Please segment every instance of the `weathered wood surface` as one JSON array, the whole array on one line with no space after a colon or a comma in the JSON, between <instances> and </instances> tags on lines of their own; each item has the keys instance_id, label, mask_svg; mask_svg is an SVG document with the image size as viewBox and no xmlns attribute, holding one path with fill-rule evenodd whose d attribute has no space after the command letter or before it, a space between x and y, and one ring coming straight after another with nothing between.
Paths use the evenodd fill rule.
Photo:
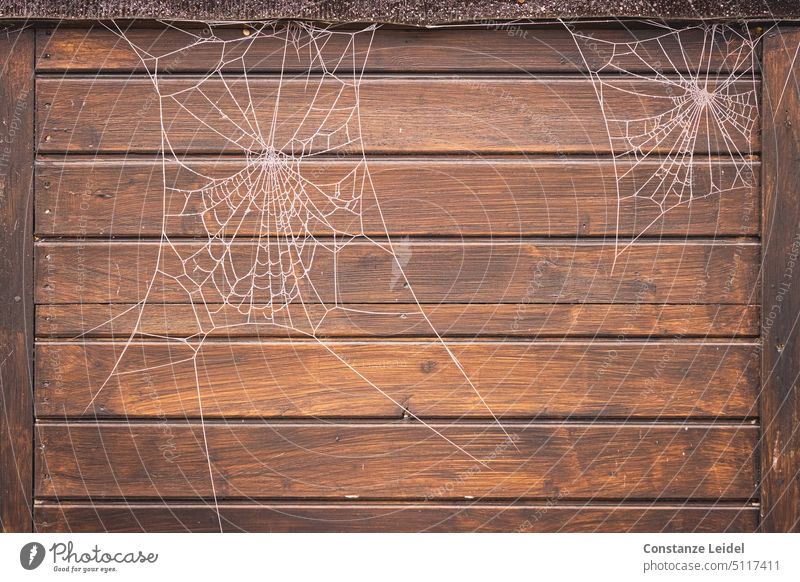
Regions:
<instances>
[{"instance_id":1,"label":"weathered wood surface","mask_svg":"<svg viewBox=\"0 0 800 582\"><path fill-rule=\"evenodd\" d=\"M37 532L219 532L221 527L226 532L475 532L566 532L581 533L604 532L651 532L740 533L757 530L758 508L748 505L704 504L669 504L663 503L604 505L557 503L552 501L536 504L492 505L477 503L450 504L358 503L262 504L224 503L219 506L219 519L213 505L206 503L64 503L40 502L35 509L35 526Z\"/></svg>"},{"instance_id":2,"label":"weathered wood surface","mask_svg":"<svg viewBox=\"0 0 800 582\"><path fill-rule=\"evenodd\" d=\"M228 80L168 78L158 83L159 100L151 80L138 78L71 79L38 78L36 126L39 152L158 152L165 142L173 153L239 154L274 149L286 155L330 152L409 153L610 153L628 151L640 146L653 153L672 154L686 139L682 124L662 122L667 129L662 136L652 119L679 106L673 88L660 82L622 80L604 89L602 109L594 85L585 78L423 77L364 77L357 90L336 80L310 80L305 75L298 79L253 78ZM759 131L748 135L719 124L701 109L692 141L697 154L759 150ZM741 94L754 90L753 82L731 82L728 91ZM740 113L753 116L758 123L756 108ZM256 113L249 116L242 112L249 107ZM257 125L270 131L253 129ZM280 106L275 110L278 93Z\"/></svg>"},{"instance_id":3,"label":"weathered wood surface","mask_svg":"<svg viewBox=\"0 0 800 582\"><path fill-rule=\"evenodd\" d=\"M762 480L762 528L766 531L783 532L800 531L800 373L800 335L797 328L800 315L800 289L797 278L800 249L800 201L798 163L800 156L800 63L797 59L800 48L800 28L775 29L767 36L764 48L764 227L763 280L764 314L762 318L762 337L763 343L761 413L763 424L763 437L760 449Z\"/></svg>"},{"instance_id":4,"label":"weathered wood surface","mask_svg":"<svg viewBox=\"0 0 800 582\"><path fill-rule=\"evenodd\" d=\"M34 38L32 30L0 30L0 532L32 532L32 465L33 457L32 386L31 363L33 336L33 201L33 110L34 104L33 81Z\"/></svg>"},{"instance_id":5,"label":"weathered wood surface","mask_svg":"<svg viewBox=\"0 0 800 582\"><path fill-rule=\"evenodd\" d=\"M131 304L77 304L39 305L36 309L36 335L45 338L109 338L127 340L134 336L187 337L202 333L212 338L275 337L306 337L312 333L321 338L346 337L380 338L385 337L506 337L529 338L578 337L626 339L668 337L695 338L752 337L759 334L759 307L752 305L681 304L677 305L628 304L537 304L524 302L519 304L445 304L425 306L394 304L352 304L345 308L329 310L323 305L290 306L275 314L273 319L257 318L253 321L233 306L225 306L212 316L203 307L189 304L157 304L142 306ZM256 309L266 309L266 305L256 305Z\"/></svg>"},{"instance_id":6,"label":"weathered wood surface","mask_svg":"<svg viewBox=\"0 0 800 582\"><path fill-rule=\"evenodd\" d=\"M751 304L758 301L758 277L759 243L710 241L633 243L617 257L620 246L612 242L427 241L412 240L392 243L393 255L385 245L354 241L337 250L334 270L334 253L310 242L302 248L306 276L297 281L305 303L362 303L425 303L654 303ZM220 245L177 241L172 247L161 247L158 242L51 242L36 244L36 303L135 303L147 297L150 302L186 303L192 300L185 289L202 289L203 297L195 294L193 300L221 304L230 290L231 272L250 273L258 253L255 243L234 244L226 255ZM273 297L269 288L255 289L245 302L266 303ZM209 280L204 273L224 255L226 271L214 266L216 277ZM155 274L160 249L164 249L159 269L170 277ZM271 254L277 257L279 243L272 243ZM172 278L184 274L180 282Z\"/></svg>"},{"instance_id":7,"label":"weathered wood surface","mask_svg":"<svg viewBox=\"0 0 800 582\"><path fill-rule=\"evenodd\" d=\"M405 414L433 417L538 417L542 416L755 417L759 367L755 344L711 342L624 342L447 343L451 356L441 342L317 342L312 340L268 343L206 343L193 358L197 345L141 343L38 344L36 354L37 416L168 417L267 417L272 416L401 417Z\"/></svg>"},{"instance_id":8,"label":"weathered wood surface","mask_svg":"<svg viewBox=\"0 0 800 582\"><path fill-rule=\"evenodd\" d=\"M721 30L712 38L696 28L669 35L664 29L587 30L585 38L574 39L566 29L510 24L485 28L413 30L379 29L374 35L363 33L354 36L345 32L319 36L319 51L311 50L307 37L300 36L301 50L286 49L286 35L279 29L273 38L260 38L254 42L241 26L214 30L218 38L230 41L225 46L225 73L246 70L250 73L275 71L300 72L320 69L320 63L346 72L353 62L368 71L387 72L441 72L452 71L521 73L562 71L577 72L609 65L631 72L649 71L648 63L658 63L664 73L739 70L752 64L749 59L735 58L744 45L741 38ZM174 72L207 72L219 62L222 56L222 43L191 45L210 34L201 28L191 30L134 28L124 31L125 38L99 25L89 29L64 26L54 29L38 29L36 69L41 72L120 72L153 70L157 57L159 69ZM636 51L614 50L610 43L636 43ZM144 64L130 43L153 57ZM343 53L351 58L342 60Z\"/></svg>"},{"instance_id":9,"label":"weathered wood surface","mask_svg":"<svg viewBox=\"0 0 800 582\"><path fill-rule=\"evenodd\" d=\"M317 235L333 235L334 228L346 233L445 236L622 236L757 235L759 226L759 163L751 165L747 187L740 168L722 160L696 159L691 190L695 198L689 203L678 204L678 193L686 193L678 181L654 179L661 161L617 162L616 169L621 178L618 184L613 163L607 160L440 159L422 158L386 160L380 158L368 161L372 188L364 188L365 171L344 160L304 161L299 175L316 186L303 189L319 209L332 208L325 196L335 196L337 182L341 190L361 197L361 213L334 212L327 227L315 220L296 230ZM187 168L168 162L164 173L160 161L102 159L89 161L38 161L36 181L36 231L41 236L159 236L165 232L173 236L206 236L227 222L227 231L245 235L267 234L275 224L261 224L260 215L244 200L249 189L244 183L230 189L235 211L223 207L211 212L216 192L199 192L214 180L235 176L246 167L246 160L197 160L186 162Z\"/></svg>"},{"instance_id":10,"label":"weathered wood surface","mask_svg":"<svg viewBox=\"0 0 800 582\"><path fill-rule=\"evenodd\" d=\"M290 498L435 499L439 497L511 498L674 499L749 499L756 493L755 449L759 432L756 426L665 425L531 424L440 424L425 426L416 423L300 424L193 424L158 422L143 424L73 424L40 422L37 427L36 495L45 498L167 498L212 497L214 490L219 498Z\"/></svg>"}]
</instances>

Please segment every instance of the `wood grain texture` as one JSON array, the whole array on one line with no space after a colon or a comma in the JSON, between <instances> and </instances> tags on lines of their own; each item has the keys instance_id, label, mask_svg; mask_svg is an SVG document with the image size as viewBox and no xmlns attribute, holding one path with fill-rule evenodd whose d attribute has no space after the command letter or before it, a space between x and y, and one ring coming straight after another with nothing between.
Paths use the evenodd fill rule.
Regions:
<instances>
[{"instance_id":1,"label":"wood grain texture","mask_svg":"<svg viewBox=\"0 0 800 582\"><path fill-rule=\"evenodd\" d=\"M365 338L398 337L506 337L529 338L578 337L623 339L669 337L696 338L752 337L759 334L760 309L755 305L535 304L523 302L519 304L449 304L431 305L422 310L414 305L392 304L354 304L345 309L326 310L323 305L291 306L275 314L274 321L248 321L248 317L232 306L226 306L212 318L205 311L188 304L156 304L143 307L130 304L85 304L41 305L36 308L36 335L45 338L111 338L126 341L133 336L190 337L202 332L211 338L280 337L306 337L314 331L319 338L348 337ZM322 324L314 328L309 322L307 313Z\"/></svg>"},{"instance_id":2,"label":"wood grain texture","mask_svg":"<svg viewBox=\"0 0 800 582\"><path fill-rule=\"evenodd\" d=\"M756 235L759 227L759 164L753 161L749 187L737 179L743 169L728 162L696 159L691 187L696 199L678 206L677 183L652 184L661 162L616 162L617 173L623 177L618 184L613 163L608 160L429 159L375 159L369 161L369 175L374 188L364 189L361 184L365 171L356 171L354 162L335 160L304 162L300 173L307 181L321 186L321 192L311 187L306 189L313 203L323 210L332 206L323 197L335 195L335 182L342 190L361 194L362 213L336 212L328 222L343 233L444 236L623 236ZM103 159L88 161L38 161L36 187L36 232L42 236L160 236L164 231L172 236L204 236L220 222L229 222L225 231L242 235L266 234L258 212L246 212L247 203L236 211L208 212L213 199L196 192L214 180L235 175L246 167L246 160L197 160L187 163L188 169L169 162L163 174L161 161ZM333 229L313 220L303 230L316 235L330 235ZM233 200L240 203L249 189L243 185L233 189ZM665 213L656 201L664 200Z\"/></svg>"},{"instance_id":3,"label":"wood grain texture","mask_svg":"<svg viewBox=\"0 0 800 582\"><path fill-rule=\"evenodd\" d=\"M394 243L393 249L407 260L402 269L410 285L400 277L394 255L375 243L352 242L337 251L334 271L334 253L309 242L303 248L307 276L297 280L304 302L334 305L338 290L338 303L414 303L414 294L420 303L654 303L751 304L758 301L758 242L635 242L618 257L614 242L434 242L414 240ZM201 243L181 242L163 248L156 242L81 242L63 243L49 242L36 245L36 302L41 304L64 303L135 303L147 296L150 302L186 303L191 300L185 289L202 288L203 297L196 295L194 300L220 304L230 291L220 269L213 281L202 273L216 263L217 246L203 251ZM256 255L254 243L235 244L225 260L227 272L249 273ZM247 302L266 303L272 298L269 288L255 291ZM172 277L155 276L160 249L164 248L159 269ZM194 256L185 269L181 259ZM279 252L273 243L272 256ZM179 282L173 277L187 275Z\"/></svg>"},{"instance_id":4,"label":"wood grain texture","mask_svg":"<svg viewBox=\"0 0 800 582\"><path fill-rule=\"evenodd\" d=\"M639 145L654 153L671 154L687 139L682 124L667 124L663 135L650 136L656 124L651 119L677 107L673 87L658 82L621 80L605 90L601 109L594 85L585 78L421 77L364 77L357 90L336 80L310 81L303 75L296 79L255 78L227 80L168 78L159 82L160 101L150 80L139 78L68 79L38 78L36 126L39 152L156 152L162 149L162 126L173 153L243 154L248 151L269 151L270 146L286 155L300 152L367 153L609 153L630 150ZM725 131L701 109L692 141L697 154L759 150L758 131L748 139L739 131ZM754 90L753 82L731 82L729 91L739 94ZM249 129L255 122L273 132L271 136ZM245 119L242 110L252 106L256 121ZM281 104L273 123L277 93ZM619 138L640 134L648 137L629 140ZM747 111L757 123L755 108ZM358 102L357 124L352 116Z\"/></svg>"},{"instance_id":5,"label":"wood grain texture","mask_svg":"<svg viewBox=\"0 0 800 582\"><path fill-rule=\"evenodd\" d=\"M800 250L800 198L798 194L798 160L800 156L800 63L796 60L800 46L800 28L776 29L767 36L764 47L764 139L764 222L763 283L764 313L762 318L763 366L761 416L764 424L761 448L762 496L762 527L764 531L787 532L800 531L800 388L800 335L797 328L800 315L800 289L796 280Z\"/></svg>"},{"instance_id":6,"label":"wood grain texture","mask_svg":"<svg viewBox=\"0 0 800 582\"><path fill-rule=\"evenodd\" d=\"M36 352L36 416L161 417L299 417L401 417L408 413L422 417L539 417L544 416L755 417L759 367L755 344L651 342L511 343L447 343L452 357L441 342L319 342L295 340L271 343L207 343L192 360L196 346L144 343L123 344L95 343L81 345L40 343ZM198 384L203 406L198 401Z\"/></svg>"},{"instance_id":7,"label":"wood grain texture","mask_svg":"<svg viewBox=\"0 0 800 582\"><path fill-rule=\"evenodd\" d=\"M161 422L146 424L72 424L38 423L36 494L42 498L107 497L182 499L212 496L211 470L218 498L344 498L356 495L363 499L511 498L674 499L748 499L755 494L755 448L759 432L757 426L663 425L540 425L525 423L501 427L496 424L434 425L443 437L417 423L377 424L205 424L177 424Z\"/></svg>"},{"instance_id":8,"label":"wood grain texture","mask_svg":"<svg viewBox=\"0 0 800 582\"><path fill-rule=\"evenodd\" d=\"M606 505L552 503L495 505L473 503L457 504L428 503L424 504L381 503L249 504L222 503L219 511L224 532L493 532L568 532L577 533L610 532L677 533L681 532L730 533L754 532L757 528L758 509L749 505L733 506L722 504L666 504L662 503ZM216 511L207 504L167 503L58 503L41 502L35 508L35 528L39 533L95 532L218 532L220 528Z\"/></svg>"},{"instance_id":9,"label":"wood grain texture","mask_svg":"<svg viewBox=\"0 0 800 582\"><path fill-rule=\"evenodd\" d=\"M33 78L34 36L31 30L0 30L0 179L0 532L32 532L32 483L33 439L31 358L33 337L33 201Z\"/></svg>"},{"instance_id":10,"label":"wood grain texture","mask_svg":"<svg viewBox=\"0 0 800 582\"><path fill-rule=\"evenodd\" d=\"M750 64L738 62L733 55L743 46L740 37L721 32L712 39L696 29L685 30L676 35L666 34L664 29L593 30L584 38L575 39L563 28L528 27L514 24L503 27L457 29L403 30L381 28L373 35L366 33L353 37L345 32L320 37L320 52L288 50L284 58L285 36L280 29L275 38L263 38L254 42L242 33L244 28L216 29L214 34L225 41L226 72L246 70L250 73L285 70L295 72L319 68L319 61L345 72L352 61L340 62L342 54L353 55L357 64L369 72L439 72L454 71L519 73L560 71L575 72L610 64L632 72L649 70L645 64L657 62L664 73L703 70L729 70ZM191 46L197 38L209 38L202 29L189 30L132 28L125 31L125 39L103 27L73 28L64 26L53 29L38 29L36 69L41 72L124 72L145 70L145 66L130 43L157 58L160 69L175 72L208 72L210 65L218 63L222 56L222 45L209 43ZM636 55L620 49L614 57L611 43L638 43ZM146 67L151 70L156 60L149 60Z\"/></svg>"}]
</instances>

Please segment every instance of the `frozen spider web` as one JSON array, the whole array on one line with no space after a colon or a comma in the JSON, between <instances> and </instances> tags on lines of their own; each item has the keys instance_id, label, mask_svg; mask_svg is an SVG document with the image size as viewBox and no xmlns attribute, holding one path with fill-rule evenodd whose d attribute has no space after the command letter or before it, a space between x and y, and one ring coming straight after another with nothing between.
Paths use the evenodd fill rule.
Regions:
<instances>
[{"instance_id":1,"label":"frozen spider web","mask_svg":"<svg viewBox=\"0 0 800 582\"><path fill-rule=\"evenodd\" d=\"M628 42L613 42L562 21L571 34L593 86L602 111L612 155L617 194L617 226L615 238L615 260L670 211L704 197L725 195L740 189L751 189L755 186L752 168L756 152L753 148L759 114L759 42L765 32L745 25L701 24L678 28L655 22L643 23L652 29L650 36ZM620 210L625 201L657 205L658 215L627 242L620 241ZM624 93L643 104L659 104L646 115L636 115L613 109L614 98ZM684 43L693 37L700 42L699 59L688 58L696 52L684 50Z\"/></svg>"},{"instance_id":2,"label":"frozen spider web","mask_svg":"<svg viewBox=\"0 0 800 582\"><path fill-rule=\"evenodd\" d=\"M625 21L613 20L605 21L560 21L573 39L579 55L578 69L586 74L592 84L604 121L613 162L617 202L615 260L671 211L701 198L726 195L740 189L751 190L756 186L752 168L759 152L752 146L757 143L760 79L759 56L760 40L771 31L745 24L702 23L678 28L657 21L638 21L631 42L620 42L618 34L604 37L603 24L618 32L626 29ZM631 202L656 205L658 215L626 241L620 240L622 207ZM529 19L491 24L493 29L506 31L509 36L526 39L528 27L536 28L540 23ZM639 101L648 112L642 115L613 108L623 94L626 102ZM700 42L699 59L694 58L697 46L686 51L685 42L696 42ZM474 25L485 28L487 22Z\"/></svg>"},{"instance_id":3,"label":"frozen spider web","mask_svg":"<svg viewBox=\"0 0 800 582\"><path fill-rule=\"evenodd\" d=\"M227 327L269 323L318 342L326 351L410 417L477 463L485 464L404 406L350 362L318 333L332 311L359 311L340 300L337 265L341 253L353 243L367 243L391 259L393 276L402 284L433 341L442 347L491 417L504 430L455 355L428 319L404 270L408 259L403 248L394 248L384 221L382 237L369 236L364 228L364 206L380 207L370 177L360 129L359 89L376 25L349 32L300 22L229 25L208 24L203 30L181 30L190 40L175 52L154 56L117 28L111 28L136 51L156 91L161 121L161 142L165 197L164 218L156 270L142 300L132 308L138 311L135 325L108 378L93 394L86 412L112 379L132 372L119 365L138 336L180 343L191 350L205 451L208 456L203 407L203 386L197 360L205 339ZM148 333L142 324L144 311L160 278L176 284L191 302L199 333L185 339ZM236 170L225 175L204 175L184 156L187 140L203 137L222 144L223 152L243 161ZM264 84L250 75L252 46L267 41L278 47L282 67L272 90L264 94ZM200 79L169 76L171 64L196 50L213 48L219 58ZM347 167L336 179L318 175L307 164L319 158L337 158ZM202 224L202 235L190 245L170 234L183 221ZM176 188L167 177L176 168L192 176L197 188ZM197 127L197 136L176 135L171 125L177 116ZM302 86L302 103L285 95L287 85ZM220 527L214 471L209 457L208 470ZM186 200L177 213L165 201L179 196ZM230 311L238 313L237 321L231 324ZM373 284L365 274L364 287Z\"/></svg>"},{"instance_id":4,"label":"frozen spider web","mask_svg":"<svg viewBox=\"0 0 800 582\"><path fill-rule=\"evenodd\" d=\"M426 324L426 333L444 350L493 419L499 423L455 355L430 322L404 270L408 257L391 239L385 223L380 237L368 234L364 221L365 207L381 208L370 177L360 125L360 86L376 25L352 32L300 22L210 25L202 29L180 29L188 41L174 52L154 54L118 28L111 29L138 54L155 90L161 122L162 175L164 180L164 217L156 269L143 299L135 306L137 321L107 380L93 393L87 412L112 379L130 372L119 364L139 336L179 343L190 350L210 481L220 526L214 472L208 452L198 356L206 339L226 328L268 323L314 340L365 383L458 450L480 464L485 464L398 402L322 337L326 319L334 312L358 311L341 298L337 267L340 256L353 244L368 244L391 260L393 274L407 292L413 308ZM661 28L661 33L639 42L615 43L593 37L566 23L580 51L604 115L614 159L618 206L630 197L656 204L661 214L695 199L751 186L752 140L757 112L756 37L723 25L699 25L705 45L700 62L686 63L683 53L670 55L663 43L678 41L688 29ZM199 332L185 339L148 333L143 324L144 309L154 296L158 278L169 280L184 292L193 310ZM206 176L184 154L193 139L221 144L225 154L242 162L233 172ZM262 42L273 43L283 64L274 87L265 93L263 79L247 73L253 69L253 47ZM663 104L657 113L646 117L624 117L610 106L610 94L631 91L643 102ZM175 62L209 47L216 56L203 74L189 77L169 75ZM321 159L338 159L346 169L334 179L315 171L309 164ZM172 235L178 223L202 224L201 237L190 244ZM712 156L695 157L694 150L715 152L733 166L735 175L721 178ZM637 184L633 194L625 184L640 164L657 169ZM178 116L197 128L197 136L180 135L172 126ZM168 178L176 169L193 177L194 187L178 186ZM697 188L695 177L702 164L708 164L709 187ZM721 55L714 47L733 38L736 48ZM651 62L654 48L670 60L663 67ZM300 102L284 93L291 84L302 87ZM183 208L177 210L165 201L183 198ZM636 92L636 80L649 90Z\"/></svg>"},{"instance_id":5,"label":"frozen spider web","mask_svg":"<svg viewBox=\"0 0 800 582\"><path fill-rule=\"evenodd\" d=\"M563 23L572 35L591 80L603 113L613 156L618 202L617 224L621 204L631 198L657 205L660 214L633 237L635 241L672 209L702 197L718 195L753 186L753 140L758 118L758 45L764 31L755 32L749 28L720 24L703 24L677 29L655 22L647 22L655 30L649 37L629 42L612 42L595 33L583 31L570 23ZM610 105L622 92L637 98L640 103L660 104L656 111L645 116L625 115ZM700 58L692 63L682 45L691 34L701 38ZM720 172L720 160L733 169L733 175ZM644 163L656 165L655 171L639 172ZM629 184L635 173L647 177L636 181L632 191ZM622 245L617 241L617 256L633 242ZM697 179L700 173L708 176L707 180Z\"/></svg>"}]
</instances>

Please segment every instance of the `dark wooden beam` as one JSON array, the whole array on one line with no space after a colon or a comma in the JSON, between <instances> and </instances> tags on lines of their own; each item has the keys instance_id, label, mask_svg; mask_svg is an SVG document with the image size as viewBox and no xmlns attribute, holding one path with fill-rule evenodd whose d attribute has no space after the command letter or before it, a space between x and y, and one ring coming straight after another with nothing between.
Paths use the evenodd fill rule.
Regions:
<instances>
[{"instance_id":1,"label":"dark wooden beam","mask_svg":"<svg viewBox=\"0 0 800 582\"><path fill-rule=\"evenodd\" d=\"M797 325L800 315L800 28L775 28L765 39L763 57L763 161L764 212L763 235L762 390L760 408L763 431L761 443L761 474L762 530L773 532L791 532L800 530L800 404L800 330Z\"/></svg>"},{"instance_id":2,"label":"dark wooden beam","mask_svg":"<svg viewBox=\"0 0 800 582\"><path fill-rule=\"evenodd\" d=\"M0 524L5 532L32 532L32 449L33 435L31 366L33 309L32 279L33 219L32 181L33 177L34 33L31 29L0 30L0 49L2 72L0 76Z\"/></svg>"}]
</instances>

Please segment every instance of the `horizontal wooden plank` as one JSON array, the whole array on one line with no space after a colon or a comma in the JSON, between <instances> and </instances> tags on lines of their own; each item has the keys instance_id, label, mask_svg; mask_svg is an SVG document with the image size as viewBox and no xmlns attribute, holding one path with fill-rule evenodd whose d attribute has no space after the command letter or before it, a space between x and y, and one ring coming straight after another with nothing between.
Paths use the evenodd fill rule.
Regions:
<instances>
[{"instance_id":1,"label":"horizontal wooden plank","mask_svg":"<svg viewBox=\"0 0 800 582\"><path fill-rule=\"evenodd\" d=\"M177 343L41 343L36 346L36 414L40 417L196 417L402 417L408 413L421 417L528 417L547 416L742 417L755 416L759 369L757 345L740 343L612 342L553 343L443 342L319 342L293 340L289 342L206 343L202 347Z\"/></svg>"},{"instance_id":2,"label":"horizontal wooden plank","mask_svg":"<svg viewBox=\"0 0 800 582\"><path fill-rule=\"evenodd\" d=\"M37 424L36 494L41 497L211 498L215 491L218 498L335 498L412 499L472 496L476 498L590 498L597 499L710 498L749 499L755 492L754 448L759 434L756 426L650 425L500 425L340 424L177 424L157 422L149 424Z\"/></svg>"},{"instance_id":3,"label":"horizontal wooden plank","mask_svg":"<svg viewBox=\"0 0 800 582\"><path fill-rule=\"evenodd\" d=\"M311 203L327 216L325 221L313 220L296 224L298 231L318 235L341 233L380 235L510 236L677 235L757 235L760 212L758 192L759 166L756 161L749 167L713 159L696 159L692 166L692 182L687 187L682 174L665 181L659 171L672 164L665 160L635 162L602 160L424 159L379 159L369 161L368 172L362 164L339 160L304 161L297 175L310 185L296 189L300 202ZM36 167L36 232L42 236L161 236L196 236L218 231L245 235L275 233L275 221L264 222L259 211L265 200L248 201L254 186L238 178L247 168L247 160L215 160L163 164L156 160L99 160L74 162L40 161ZM360 203L360 207L335 210L333 201L341 190Z\"/></svg>"},{"instance_id":4,"label":"horizontal wooden plank","mask_svg":"<svg viewBox=\"0 0 800 582\"><path fill-rule=\"evenodd\" d=\"M206 42L212 37L203 29L128 29L122 36L103 27L38 29L36 67L39 72L121 72L153 70L157 62L159 69L174 72L209 72L221 62L225 50L225 71L240 71L245 69L249 72L319 70L323 64L328 68L344 72L355 67L368 71L401 72L419 71L440 72L448 71L513 72L586 71L587 65L595 71L606 65L608 72L618 69L634 72L650 71L649 64L657 62L663 72L739 70L758 64L747 58L750 49L739 35L720 27L712 33L693 27L674 32L662 28L646 29L603 29L580 31L576 38L563 28L509 24L484 28L403 30L380 28L375 33L339 30L328 33L316 31L317 43L311 44L309 35L300 33L286 52L286 29L273 29L270 24L258 35L244 35L244 27L214 28L214 38L226 43ZM614 43L626 43L632 46L614 47ZM144 63L138 54L149 55ZM299 34L296 26L291 33Z\"/></svg>"},{"instance_id":5,"label":"horizontal wooden plank","mask_svg":"<svg viewBox=\"0 0 800 582\"><path fill-rule=\"evenodd\" d=\"M283 242L226 244L218 242L177 242L167 247L155 242L49 242L37 244L35 251L35 298L37 303L137 303L146 297L148 302L234 304L257 319L272 313L252 311L246 306L252 303L279 303L287 298L328 305L356 303L579 303L642 303L753 304L758 302L758 242L637 242L620 251L629 243L599 242L437 242L410 240L391 243L353 241L334 249L332 243L306 243L287 253ZM278 262L283 276L276 275L277 267L262 266L267 259Z\"/></svg>"},{"instance_id":6,"label":"horizontal wooden plank","mask_svg":"<svg viewBox=\"0 0 800 582\"><path fill-rule=\"evenodd\" d=\"M138 78L68 79L39 78L36 84L38 152L157 152L166 147L173 152L244 154L261 151L273 171L286 170L308 153L521 153L592 153L639 151L685 157L688 146L698 153L750 152L759 148L758 132L742 130L746 125L759 126L755 97L759 83L742 81L724 82L726 100L736 103L726 115L736 120L736 125L712 114L713 109L692 99L714 99L668 83L622 79L604 88L602 108L594 84L585 78L419 77L370 77L349 85L327 76L317 79L302 75L297 80L254 77L219 79L166 78L158 83L158 96L151 80ZM711 80L707 90L713 93L718 86Z\"/></svg>"},{"instance_id":7,"label":"horizontal wooden plank","mask_svg":"<svg viewBox=\"0 0 800 582\"><path fill-rule=\"evenodd\" d=\"M124 341L134 336L186 337L201 334L214 338L273 337L366 337L474 337L489 336L543 338L554 337L611 337L615 338L692 337L708 338L757 336L759 328L759 308L753 305L545 304L450 304L430 305L423 310L415 305L389 304L355 304L329 311L322 305L291 305L270 320L252 321L233 306L224 306L211 318L206 311L187 304L155 304L142 306L127 304L85 304L41 305L36 308L36 334L40 337L63 338L113 338ZM266 305L256 305L257 309L266 309ZM311 321L322 321L317 327ZM310 322L306 312L312 313Z\"/></svg>"},{"instance_id":8,"label":"horizontal wooden plank","mask_svg":"<svg viewBox=\"0 0 800 582\"><path fill-rule=\"evenodd\" d=\"M548 503L507 505L426 503L422 504L381 503L319 504L246 504L224 503L219 505L219 513L209 504L163 503L61 503L41 502L35 506L35 531L42 533L88 532L216 532L221 529L227 532L455 532L564 532L581 533L604 532L670 532L741 533L757 531L758 509L752 506L742 506L686 504L672 505L662 503L606 505Z\"/></svg>"}]
</instances>

